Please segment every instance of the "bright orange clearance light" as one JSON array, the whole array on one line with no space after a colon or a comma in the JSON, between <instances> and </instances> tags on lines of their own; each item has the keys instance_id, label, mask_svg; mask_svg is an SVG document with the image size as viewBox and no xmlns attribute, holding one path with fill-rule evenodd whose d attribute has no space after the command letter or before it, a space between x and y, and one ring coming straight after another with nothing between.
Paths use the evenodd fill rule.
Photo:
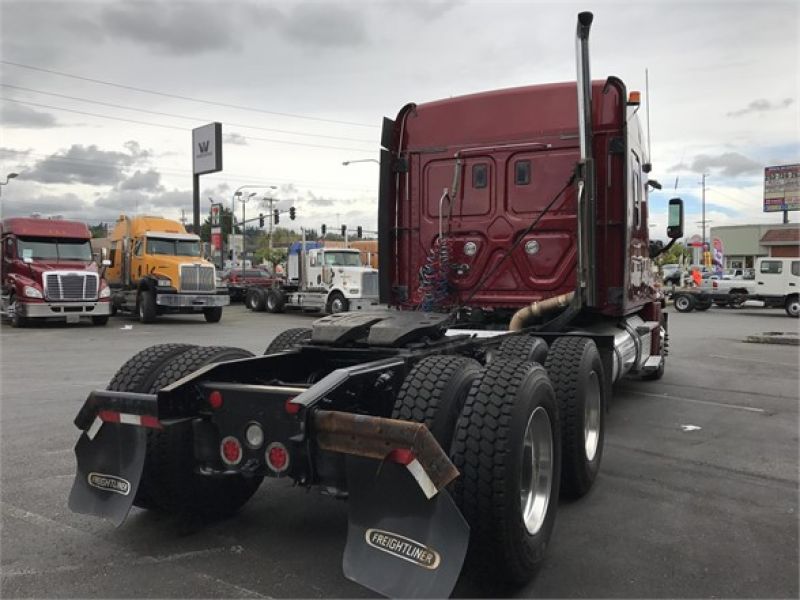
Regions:
<instances>
[{"instance_id":1,"label":"bright orange clearance light","mask_svg":"<svg viewBox=\"0 0 800 600\"><path fill-rule=\"evenodd\" d=\"M629 94L627 105L639 105L640 103L640 97L641 95L639 91L630 91Z\"/></svg>"}]
</instances>

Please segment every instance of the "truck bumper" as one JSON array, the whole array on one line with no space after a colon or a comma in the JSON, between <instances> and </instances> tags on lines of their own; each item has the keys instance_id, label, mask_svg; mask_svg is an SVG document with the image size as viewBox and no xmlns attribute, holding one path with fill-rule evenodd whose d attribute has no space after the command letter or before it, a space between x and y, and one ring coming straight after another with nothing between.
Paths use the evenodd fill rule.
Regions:
<instances>
[{"instance_id":1,"label":"truck bumper","mask_svg":"<svg viewBox=\"0 0 800 600\"><path fill-rule=\"evenodd\" d=\"M25 318L64 318L72 315L85 316L103 316L111 314L111 303L107 301L96 301L92 302L30 303L18 303L18 309Z\"/></svg>"},{"instance_id":2,"label":"truck bumper","mask_svg":"<svg viewBox=\"0 0 800 600\"><path fill-rule=\"evenodd\" d=\"M230 298L227 294L157 294L156 299L156 305L178 308L209 307L220 307L230 305Z\"/></svg>"},{"instance_id":3,"label":"truck bumper","mask_svg":"<svg viewBox=\"0 0 800 600\"><path fill-rule=\"evenodd\" d=\"M374 310L379 304L379 297L357 297L355 298L347 298L349 305L349 311Z\"/></svg>"}]
</instances>

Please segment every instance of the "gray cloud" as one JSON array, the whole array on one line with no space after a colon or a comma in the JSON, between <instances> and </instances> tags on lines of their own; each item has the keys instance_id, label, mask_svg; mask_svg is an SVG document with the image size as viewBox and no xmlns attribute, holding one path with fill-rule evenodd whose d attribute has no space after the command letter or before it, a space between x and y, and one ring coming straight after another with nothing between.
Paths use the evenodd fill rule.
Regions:
<instances>
[{"instance_id":1,"label":"gray cloud","mask_svg":"<svg viewBox=\"0 0 800 600\"><path fill-rule=\"evenodd\" d=\"M36 128L50 128L59 126L57 120L52 114L36 110L32 108L20 104L4 103L0 114L3 127Z\"/></svg>"},{"instance_id":2,"label":"gray cloud","mask_svg":"<svg viewBox=\"0 0 800 600\"><path fill-rule=\"evenodd\" d=\"M125 179L124 169L140 162L150 155L149 151L141 150L138 143L130 141L124 144L129 153L101 150L95 145L85 146L78 144L72 145L67 151L51 155L37 162L32 168L24 170L20 173L20 178L43 183L78 183L94 185L116 185Z\"/></svg>"},{"instance_id":3,"label":"gray cloud","mask_svg":"<svg viewBox=\"0 0 800 600\"><path fill-rule=\"evenodd\" d=\"M218 50L235 49L239 47L239 31L232 24L226 10L221 11L217 4L201 2L162 2L160 3L124 3L106 7L101 16L101 22L111 35L147 45L160 53L176 55L189 55Z\"/></svg>"},{"instance_id":4,"label":"gray cloud","mask_svg":"<svg viewBox=\"0 0 800 600\"><path fill-rule=\"evenodd\" d=\"M308 45L326 48L333 47L350 47L363 45L367 40L367 27L363 15L351 9L343 4L305 3L297 6L292 10L283 26L282 31L287 38Z\"/></svg>"},{"instance_id":5,"label":"gray cloud","mask_svg":"<svg viewBox=\"0 0 800 600\"><path fill-rule=\"evenodd\" d=\"M21 160L27 157L30 153L32 149L20 150L4 147L0 147L0 160L4 161L13 160Z\"/></svg>"},{"instance_id":6,"label":"gray cloud","mask_svg":"<svg viewBox=\"0 0 800 600\"><path fill-rule=\"evenodd\" d=\"M758 174L762 172L764 165L736 152L728 152L722 154L713 156L704 154L696 155L690 166L682 162L673 166L668 170L673 172L687 170L697 173L702 173L714 170L727 177L734 177L742 175L747 175Z\"/></svg>"},{"instance_id":7,"label":"gray cloud","mask_svg":"<svg viewBox=\"0 0 800 600\"><path fill-rule=\"evenodd\" d=\"M135 173L120 183L118 187L122 190L143 190L153 192L164 190L160 183L161 174L152 169L144 172L137 169Z\"/></svg>"},{"instance_id":8,"label":"gray cloud","mask_svg":"<svg viewBox=\"0 0 800 600\"><path fill-rule=\"evenodd\" d=\"M248 143L244 136L238 133L231 133L229 134L223 134L223 142L226 143L236 145L248 145Z\"/></svg>"},{"instance_id":9,"label":"gray cloud","mask_svg":"<svg viewBox=\"0 0 800 600\"><path fill-rule=\"evenodd\" d=\"M73 193L69 193L58 195L25 196L19 197L12 195L14 191L8 190L12 193L3 196L3 217L20 216L29 216L36 213L44 217L59 215L69 219L85 220L87 213L92 211L92 204Z\"/></svg>"},{"instance_id":10,"label":"gray cloud","mask_svg":"<svg viewBox=\"0 0 800 600\"><path fill-rule=\"evenodd\" d=\"M761 113L786 108L793 104L794 100L791 98L784 98L783 100L777 103L773 103L766 99L758 99L749 103L747 107L736 111L728 112L726 116L733 117L737 117L752 113Z\"/></svg>"}]
</instances>

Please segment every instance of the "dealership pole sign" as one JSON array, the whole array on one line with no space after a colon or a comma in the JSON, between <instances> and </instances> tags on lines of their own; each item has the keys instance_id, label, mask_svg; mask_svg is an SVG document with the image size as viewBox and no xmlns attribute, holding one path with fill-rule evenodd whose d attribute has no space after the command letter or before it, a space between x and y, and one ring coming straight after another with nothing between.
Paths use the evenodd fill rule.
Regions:
<instances>
[{"instance_id":1,"label":"dealership pole sign","mask_svg":"<svg viewBox=\"0 0 800 600\"><path fill-rule=\"evenodd\" d=\"M193 166L193 174L198 175L222 171L222 138L221 123L215 122L192 130Z\"/></svg>"},{"instance_id":2,"label":"dealership pole sign","mask_svg":"<svg viewBox=\"0 0 800 600\"><path fill-rule=\"evenodd\" d=\"M193 233L200 234L200 204L199 175L222 171L222 125L217 121L192 130L192 155L193 177Z\"/></svg>"},{"instance_id":3,"label":"dealership pole sign","mask_svg":"<svg viewBox=\"0 0 800 600\"><path fill-rule=\"evenodd\" d=\"M764 200L764 212L775 212L800 210L800 164L765 167Z\"/></svg>"}]
</instances>

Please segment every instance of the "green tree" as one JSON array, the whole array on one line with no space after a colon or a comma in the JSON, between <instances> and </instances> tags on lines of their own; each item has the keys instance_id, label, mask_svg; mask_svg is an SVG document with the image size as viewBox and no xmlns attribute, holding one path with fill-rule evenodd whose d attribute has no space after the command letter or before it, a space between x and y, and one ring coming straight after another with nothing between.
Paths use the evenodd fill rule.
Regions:
<instances>
[{"instance_id":1,"label":"green tree","mask_svg":"<svg viewBox=\"0 0 800 600\"><path fill-rule=\"evenodd\" d=\"M685 245L677 241L669 250L657 257L656 262L659 266L666 264L679 264L691 260L692 252Z\"/></svg>"},{"instance_id":2,"label":"green tree","mask_svg":"<svg viewBox=\"0 0 800 600\"><path fill-rule=\"evenodd\" d=\"M103 238L108 236L108 225L102 222L95 226L90 226L90 231L92 238Z\"/></svg>"}]
</instances>

